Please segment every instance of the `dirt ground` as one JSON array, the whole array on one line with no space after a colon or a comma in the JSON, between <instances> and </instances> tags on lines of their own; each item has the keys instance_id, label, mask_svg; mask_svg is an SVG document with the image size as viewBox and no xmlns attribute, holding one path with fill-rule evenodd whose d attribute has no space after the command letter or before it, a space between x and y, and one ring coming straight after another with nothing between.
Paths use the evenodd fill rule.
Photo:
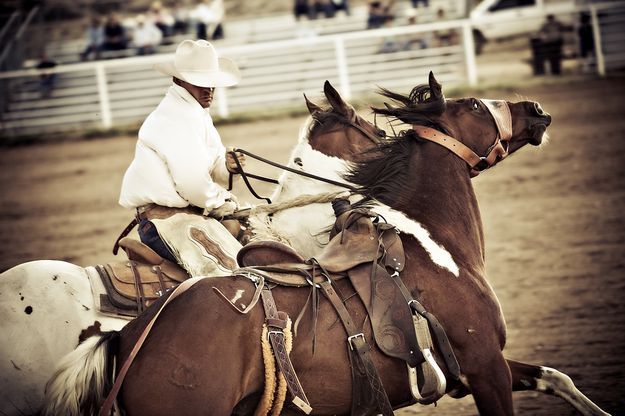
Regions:
<instances>
[{"instance_id":1,"label":"dirt ground","mask_svg":"<svg viewBox=\"0 0 625 416\"><path fill-rule=\"evenodd\" d=\"M568 374L588 397L613 415L625 415L625 203L625 121L623 110L625 82L622 78L546 86L517 87L512 91L489 91L485 96L515 100L520 96L539 101L553 117L550 143L538 149L529 147L474 180L485 228L488 274L503 307L508 326L506 354L509 358L554 367ZM133 215L116 204L122 175L132 157L135 138L117 137L112 139L72 141L0 149L0 271L33 259L61 259L81 265L90 265L115 259L110 250L114 240ZM218 127L226 144L234 144L280 162L286 162L303 119L295 118ZM515 393L515 410L522 415L571 415L576 413L560 399L533 393ZM399 411L399 415L425 414L440 415L477 414L470 397L461 400L443 399L434 407L414 407ZM278 176L278 172L250 163L250 169Z\"/></svg>"}]
</instances>

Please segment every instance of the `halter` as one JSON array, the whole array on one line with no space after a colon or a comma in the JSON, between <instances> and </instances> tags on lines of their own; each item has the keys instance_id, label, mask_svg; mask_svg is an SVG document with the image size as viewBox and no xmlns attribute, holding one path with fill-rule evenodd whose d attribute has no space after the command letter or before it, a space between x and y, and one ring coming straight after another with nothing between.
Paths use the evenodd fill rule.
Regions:
<instances>
[{"instance_id":1,"label":"halter","mask_svg":"<svg viewBox=\"0 0 625 416\"><path fill-rule=\"evenodd\" d=\"M496 139L492 146L488 149L485 156L480 156L463 143L435 129L420 125L413 125L413 130L422 138L433 142L447 148L466 162L470 168L470 176L475 177L482 171L493 166L508 156L508 145L512 135L512 121L510 109L506 101L500 100L480 100L486 106L494 120L498 131Z\"/></svg>"}]
</instances>

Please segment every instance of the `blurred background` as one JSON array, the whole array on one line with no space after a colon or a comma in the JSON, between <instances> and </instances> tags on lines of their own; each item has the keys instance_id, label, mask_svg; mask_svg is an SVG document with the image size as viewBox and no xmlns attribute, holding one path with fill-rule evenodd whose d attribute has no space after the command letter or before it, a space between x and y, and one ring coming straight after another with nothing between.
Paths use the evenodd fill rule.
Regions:
<instances>
[{"instance_id":1,"label":"blurred background","mask_svg":"<svg viewBox=\"0 0 625 416\"><path fill-rule=\"evenodd\" d=\"M63 132L136 127L159 101L169 81L151 70L153 64L167 58L181 40L202 38L212 40L222 55L234 58L242 69L243 81L232 89L217 91L213 114L218 118L249 117L261 113L300 109L301 93L315 93L326 78L332 80L346 99L367 101L379 83L388 88L410 88L432 69L446 86L474 87L523 80L533 81L549 76L598 74L602 76L625 68L625 4L621 1L595 2L591 0L365 0L277 0L269 2L253 0L155 0L3 1L0 11L0 137L5 138Z\"/></svg>"}]
</instances>

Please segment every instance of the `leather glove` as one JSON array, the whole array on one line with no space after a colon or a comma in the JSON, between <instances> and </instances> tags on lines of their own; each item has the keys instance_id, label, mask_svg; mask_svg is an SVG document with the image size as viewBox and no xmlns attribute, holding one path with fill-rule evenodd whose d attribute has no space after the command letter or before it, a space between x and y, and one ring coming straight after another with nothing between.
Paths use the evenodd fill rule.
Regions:
<instances>
[{"instance_id":1,"label":"leather glove","mask_svg":"<svg viewBox=\"0 0 625 416\"><path fill-rule=\"evenodd\" d=\"M214 209L208 213L209 216L214 218L219 219L232 214L239 208L239 204L234 197L225 200L224 204Z\"/></svg>"}]
</instances>

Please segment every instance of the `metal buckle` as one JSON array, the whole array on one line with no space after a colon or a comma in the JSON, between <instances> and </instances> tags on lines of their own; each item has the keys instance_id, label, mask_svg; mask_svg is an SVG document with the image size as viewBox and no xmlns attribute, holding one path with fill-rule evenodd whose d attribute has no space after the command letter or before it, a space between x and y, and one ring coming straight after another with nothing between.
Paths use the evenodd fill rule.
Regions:
<instances>
[{"instance_id":1,"label":"metal buckle","mask_svg":"<svg viewBox=\"0 0 625 416\"><path fill-rule=\"evenodd\" d=\"M356 334L348 337L347 340L350 346L350 349L355 350L354 345L352 341L360 336L365 343L366 341L364 334L363 332Z\"/></svg>"}]
</instances>

